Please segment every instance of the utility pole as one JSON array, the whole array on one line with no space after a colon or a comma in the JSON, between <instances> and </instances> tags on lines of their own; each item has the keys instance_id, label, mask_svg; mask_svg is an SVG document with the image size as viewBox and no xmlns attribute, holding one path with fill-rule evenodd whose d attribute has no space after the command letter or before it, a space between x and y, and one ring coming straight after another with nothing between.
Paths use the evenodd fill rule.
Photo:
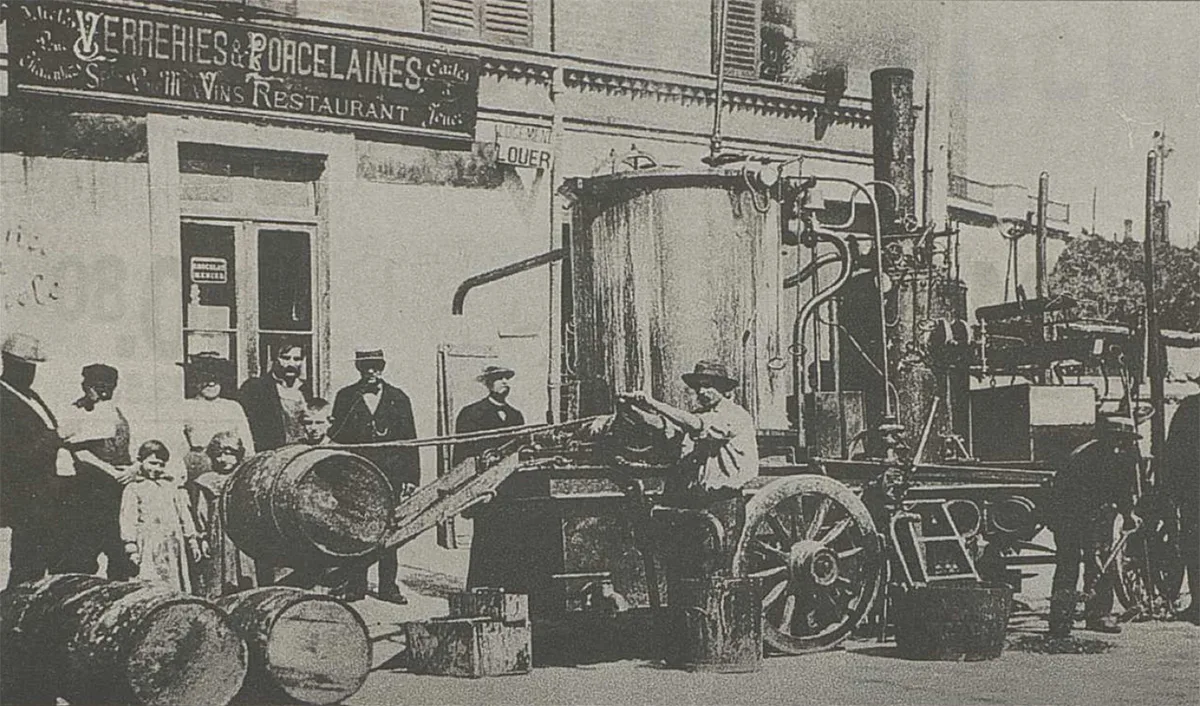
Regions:
<instances>
[{"instance_id":1,"label":"utility pole","mask_svg":"<svg viewBox=\"0 0 1200 706\"><path fill-rule=\"evenodd\" d=\"M1162 456L1165 438L1165 421L1163 417L1165 411L1164 390L1165 364L1157 307L1156 279L1157 265L1156 255L1158 235L1154 226L1159 197L1160 157L1162 146L1161 140L1147 155L1144 252L1145 262L1145 286L1146 372L1149 379L1151 405L1153 412L1151 419L1151 469L1147 480L1151 482L1158 469L1158 461ZM1131 417L1135 412L1131 409Z\"/></svg>"}]
</instances>

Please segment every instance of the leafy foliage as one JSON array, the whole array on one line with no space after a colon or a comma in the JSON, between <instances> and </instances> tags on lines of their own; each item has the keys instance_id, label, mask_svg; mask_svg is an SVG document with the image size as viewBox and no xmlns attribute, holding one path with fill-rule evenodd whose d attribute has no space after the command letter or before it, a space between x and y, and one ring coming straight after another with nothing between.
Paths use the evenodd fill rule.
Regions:
<instances>
[{"instance_id":1,"label":"leafy foliage","mask_svg":"<svg viewBox=\"0 0 1200 706\"><path fill-rule=\"evenodd\" d=\"M1136 327L1140 327L1145 305L1144 278L1144 248L1141 242L1113 242L1093 237L1083 237L1072 240L1060 256L1049 278L1049 289L1054 294L1068 294L1079 302L1079 315L1084 318L1101 320ZM1176 248L1165 244L1157 248L1156 289L1159 301L1160 327L1200 333L1200 250Z\"/></svg>"}]
</instances>

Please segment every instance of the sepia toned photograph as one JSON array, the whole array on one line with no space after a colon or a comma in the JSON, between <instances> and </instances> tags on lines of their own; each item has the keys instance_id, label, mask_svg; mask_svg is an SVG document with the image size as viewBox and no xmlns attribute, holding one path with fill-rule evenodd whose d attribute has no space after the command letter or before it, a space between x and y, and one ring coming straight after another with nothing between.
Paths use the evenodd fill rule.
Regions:
<instances>
[{"instance_id":1,"label":"sepia toned photograph","mask_svg":"<svg viewBox=\"0 0 1200 706\"><path fill-rule=\"evenodd\" d=\"M1200 51L1200 1L970 0L0 0L0 706L810 705L1200 706Z\"/></svg>"}]
</instances>

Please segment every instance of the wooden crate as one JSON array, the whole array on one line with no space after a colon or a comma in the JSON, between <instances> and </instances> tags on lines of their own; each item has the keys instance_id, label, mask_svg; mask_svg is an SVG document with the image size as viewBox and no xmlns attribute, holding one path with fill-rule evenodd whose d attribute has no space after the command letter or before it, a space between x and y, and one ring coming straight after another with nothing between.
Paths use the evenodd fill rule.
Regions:
<instances>
[{"instance_id":1,"label":"wooden crate","mask_svg":"<svg viewBox=\"0 0 1200 706\"><path fill-rule=\"evenodd\" d=\"M453 593L449 597L449 619L484 617L503 622L510 625L524 625L528 619L528 596L524 594L505 593L504 589L480 587L470 591Z\"/></svg>"},{"instance_id":2,"label":"wooden crate","mask_svg":"<svg viewBox=\"0 0 1200 706\"><path fill-rule=\"evenodd\" d=\"M435 619L431 621L405 623L405 630L408 644L409 668L411 673L475 678L530 673L532 665L531 633L528 625L507 625L500 621L484 617Z\"/></svg>"}]
</instances>

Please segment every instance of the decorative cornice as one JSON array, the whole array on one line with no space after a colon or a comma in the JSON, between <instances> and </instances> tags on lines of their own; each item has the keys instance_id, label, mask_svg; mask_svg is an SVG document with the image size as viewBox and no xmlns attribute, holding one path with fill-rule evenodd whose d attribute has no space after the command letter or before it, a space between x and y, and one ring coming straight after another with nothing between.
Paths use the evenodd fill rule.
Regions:
<instances>
[{"instance_id":1,"label":"decorative cornice","mask_svg":"<svg viewBox=\"0 0 1200 706\"><path fill-rule=\"evenodd\" d=\"M712 106L717 98L715 88L579 69L575 68L564 71L565 87L611 95L627 95L677 103L684 106L693 105ZM726 91L726 101L732 106L753 112L781 117L814 120L819 118L830 119L836 124L849 124L860 127L871 125L871 111L863 108L762 92Z\"/></svg>"},{"instance_id":2,"label":"decorative cornice","mask_svg":"<svg viewBox=\"0 0 1200 706\"><path fill-rule=\"evenodd\" d=\"M483 56L482 61L482 74L509 79L522 80L549 85L552 79L553 69L544 63L523 61L518 59Z\"/></svg>"}]
</instances>

